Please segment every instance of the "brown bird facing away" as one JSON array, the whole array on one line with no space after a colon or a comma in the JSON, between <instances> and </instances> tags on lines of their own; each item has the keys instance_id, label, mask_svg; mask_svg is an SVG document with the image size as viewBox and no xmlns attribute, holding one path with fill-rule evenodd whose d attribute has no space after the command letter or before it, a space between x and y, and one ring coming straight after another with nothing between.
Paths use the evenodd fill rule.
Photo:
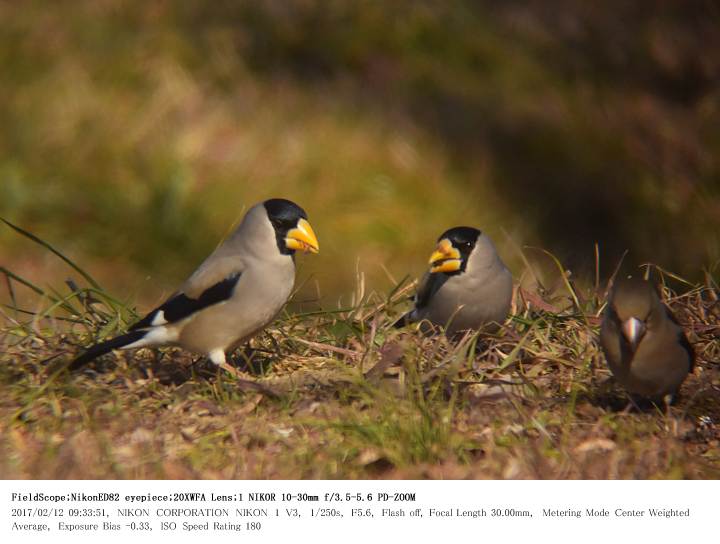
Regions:
<instances>
[{"instance_id":1,"label":"brown bird facing away","mask_svg":"<svg viewBox=\"0 0 720 544\"><path fill-rule=\"evenodd\" d=\"M450 337L467 330L496 329L506 318L511 306L512 290L512 276L499 256L490 238L474 227L455 227L446 231L439 237L436 248L429 260L430 268L420 282L415 299L415 308L394 324L398 327L411 323L425 320L436 326L446 327L446 334ZM422 331L427 332L430 327L424 327Z\"/></svg>"},{"instance_id":2,"label":"brown bird facing away","mask_svg":"<svg viewBox=\"0 0 720 544\"><path fill-rule=\"evenodd\" d=\"M656 402L662 400L670 402L694 365L694 351L683 330L668 307L662 303L656 287L647 281L633 278L625 278L617 280L609 296L600 331L600 342L610 370L619 383L630 393Z\"/></svg>"},{"instance_id":3,"label":"brown bird facing away","mask_svg":"<svg viewBox=\"0 0 720 544\"><path fill-rule=\"evenodd\" d=\"M291 294L295 278L295 251L318 253L319 247L317 239L307 219L305 211L295 203L284 199L269 199L252 207L232 234L212 253L168 300L131 327L128 333L93 346L70 363L69 368L73 370L112 350L174 345L208 356L212 362L233 374L237 374L234 368L226 363L226 352L246 342L269 324L280 311Z\"/></svg>"}]
</instances>

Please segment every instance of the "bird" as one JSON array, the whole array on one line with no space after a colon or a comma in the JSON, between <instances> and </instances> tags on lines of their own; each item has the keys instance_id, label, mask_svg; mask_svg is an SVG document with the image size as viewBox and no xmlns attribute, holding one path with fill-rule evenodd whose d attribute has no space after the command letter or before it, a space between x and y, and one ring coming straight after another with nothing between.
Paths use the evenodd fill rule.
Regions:
<instances>
[{"instance_id":1,"label":"bird","mask_svg":"<svg viewBox=\"0 0 720 544\"><path fill-rule=\"evenodd\" d=\"M437 246L429 260L430 267L421 280L414 298L414 308L395 323L396 328L420 321L445 328L446 336L451 337L464 331L481 329L496 330L510 312L513 286L512 275L499 256L490 238L475 227L460 226L448 229L437 239ZM431 327L421 326L421 330L430 332Z\"/></svg>"},{"instance_id":2,"label":"bird","mask_svg":"<svg viewBox=\"0 0 720 544\"><path fill-rule=\"evenodd\" d=\"M295 281L295 253L319 253L319 243L304 210L292 201L280 198L271 198L255 205L249 209L239 225L166 301L130 327L127 333L92 346L72 361L67 368L76 370L98 357L116 349L128 349L174 345L205 355L215 364L233 374L238 374L232 366L227 364L226 352L244 343L266 327L280 311L290 296Z\"/></svg>"},{"instance_id":3,"label":"bird","mask_svg":"<svg viewBox=\"0 0 720 544\"><path fill-rule=\"evenodd\" d=\"M682 328L669 308L662 302L656 286L648 281L638 278L624 277L616 281L610 292L600 328L600 342L609 368L615 378L630 394L656 402L663 398L668 405L687 376L694 368L694 351Z\"/></svg>"}]
</instances>

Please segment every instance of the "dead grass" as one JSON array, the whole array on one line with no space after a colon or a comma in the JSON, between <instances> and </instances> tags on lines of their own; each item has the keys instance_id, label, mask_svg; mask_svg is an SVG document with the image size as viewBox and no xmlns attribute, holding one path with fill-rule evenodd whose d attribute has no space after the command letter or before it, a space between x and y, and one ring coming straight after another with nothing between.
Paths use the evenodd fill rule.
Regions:
<instances>
[{"instance_id":1,"label":"dead grass","mask_svg":"<svg viewBox=\"0 0 720 544\"><path fill-rule=\"evenodd\" d=\"M685 285L658 269L652 270L665 285L665 297L684 325L698 354L697 368L684 384L679 400L667 414L657 408L629 409L626 395L611 382L596 340L603 289L578 289L560 267L561 278L552 289L536 283L534 289L518 288L513 319L496 335L479 334L454 344L441 337L423 337L413 330L395 330L390 326L404 307L412 286L401 287L389 295L356 293L353 308L284 317L235 358L235 363L254 374L262 389L242 387L233 378L178 349L114 352L77 375L62 371L62 363L93 338L122 330L134 312L97 289L40 294L39 311L24 313L5 305L0 364L0 476L4 478L644 478L717 478L720 474L720 306L717 285L709 274L705 285ZM682 295L669 290L670 284L682 287ZM12 294L19 281L7 279Z\"/></svg>"}]
</instances>

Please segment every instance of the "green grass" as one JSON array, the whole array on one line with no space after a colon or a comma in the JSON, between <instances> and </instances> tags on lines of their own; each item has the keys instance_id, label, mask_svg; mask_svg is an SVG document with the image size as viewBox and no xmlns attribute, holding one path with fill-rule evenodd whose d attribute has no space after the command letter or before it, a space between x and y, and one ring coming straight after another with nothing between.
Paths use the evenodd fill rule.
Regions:
<instances>
[{"instance_id":1,"label":"green grass","mask_svg":"<svg viewBox=\"0 0 720 544\"><path fill-rule=\"evenodd\" d=\"M698 354L698 367L685 383L678 403L666 413L660 409L627 410L628 399L610 380L595 336L604 293L560 281L555 290L517 292L513 316L497 335L479 334L453 344L442 337L425 337L413 330L395 330L390 325L405 307L413 285L405 284L387 294L357 292L354 307L284 316L253 341L251 350L235 354L235 361L262 387L252 388L180 349L116 352L102 358L81 373L69 374L62 366L85 344L123 330L136 315L133 309L98 288L44 290L6 272L8 299L2 310L0 370L0 478L714 478L720 476L720 346L717 339L720 323L717 283L709 275L704 285L684 285L680 296L668 288L678 281L654 267L651 271L665 284L664 295L686 328ZM19 312L12 302L20 289L30 289L37 298L33 311ZM86 273L73 262L69 263L80 276Z\"/></svg>"}]
</instances>

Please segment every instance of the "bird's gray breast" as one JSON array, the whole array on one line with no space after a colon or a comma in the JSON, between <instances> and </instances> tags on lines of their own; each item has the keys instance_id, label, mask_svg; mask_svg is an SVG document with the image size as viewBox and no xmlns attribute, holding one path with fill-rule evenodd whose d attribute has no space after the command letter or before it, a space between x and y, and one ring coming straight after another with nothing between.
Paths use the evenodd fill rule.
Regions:
<instances>
[{"instance_id":1,"label":"bird's gray breast","mask_svg":"<svg viewBox=\"0 0 720 544\"><path fill-rule=\"evenodd\" d=\"M510 272L500 263L494 263L498 265L490 268L468 270L463 274L448 278L433 295L429 301L423 316L437 325L448 326L448 333L469 329L476 329L490 322L503 323L509 311L512 293L512 278Z\"/></svg>"}]
</instances>

